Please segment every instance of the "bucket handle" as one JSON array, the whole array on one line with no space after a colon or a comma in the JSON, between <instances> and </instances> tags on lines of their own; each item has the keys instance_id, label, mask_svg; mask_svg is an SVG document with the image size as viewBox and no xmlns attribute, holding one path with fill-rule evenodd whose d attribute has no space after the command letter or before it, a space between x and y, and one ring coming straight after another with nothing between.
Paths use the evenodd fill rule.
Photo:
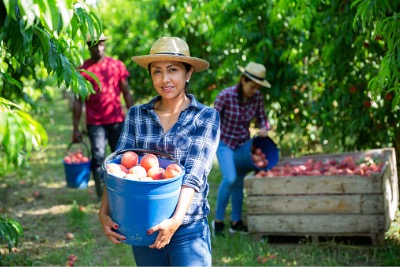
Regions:
<instances>
[{"instance_id":1,"label":"bucket handle","mask_svg":"<svg viewBox=\"0 0 400 267\"><path fill-rule=\"evenodd\" d=\"M81 141L82 142L72 142L68 145L67 150L67 152L69 152L71 148L74 144L82 144L85 149L86 153L86 156L90 157L90 153L89 148L87 144L85 142Z\"/></svg>"}]
</instances>

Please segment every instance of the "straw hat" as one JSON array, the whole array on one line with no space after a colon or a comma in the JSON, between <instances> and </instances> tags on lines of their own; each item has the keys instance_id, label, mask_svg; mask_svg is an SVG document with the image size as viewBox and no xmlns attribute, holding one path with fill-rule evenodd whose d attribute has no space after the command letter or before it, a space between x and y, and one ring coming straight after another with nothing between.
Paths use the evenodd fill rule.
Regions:
<instances>
[{"instance_id":1,"label":"straw hat","mask_svg":"<svg viewBox=\"0 0 400 267\"><path fill-rule=\"evenodd\" d=\"M265 81L266 74L266 70L265 66L254 62L249 62L245 68L238 66L238 68L244 75L252 80L257 83L265 87L269 88L271 87L270 83L266 80Z\"/></svg>"},{"instance_id":2,"label":"straw hat","mask_svg":"<svg viewBox=\"0 0 400 267\"><path fill-rule=\"evenodd\" d=\"M194 67L194 72L199 72L208 69L209 63L205 60L190 56L189 48L187 43L183 40L177 37L162 37L154 42L150 50L150 54L141 56L133 56L131 59L142 67L147 68L150 63L158 61L174 61L183 62L189 64Z\"/></svg>"},{"instance_id":3,"label":"straw hat","mask_svg":"<svg viewBox=\"0 0 400 267\"><path fill-rule=\"evenodd\" d=\"M104 41L110 39L107 37L102 33L100 36L101 37L96 37L96 33L95 36L94 40L95 42L100 41ZM90 34L87 34L86 43L90 43L92 42L92 38Z\"/></svg>"}]
</instances>

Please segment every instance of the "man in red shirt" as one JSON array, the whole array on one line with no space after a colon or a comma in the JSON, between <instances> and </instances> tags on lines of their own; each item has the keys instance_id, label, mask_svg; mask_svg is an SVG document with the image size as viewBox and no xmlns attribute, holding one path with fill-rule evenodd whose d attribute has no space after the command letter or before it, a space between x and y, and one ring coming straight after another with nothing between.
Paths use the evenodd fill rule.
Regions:
<instances>
[{"instance_id":1,"label":"man in red shirt","mask_svg":"<svg viewBox=\"0 0 400 267\"><path fill-rule=\"evenodd\" d=\"M90 51L91 57L85 61L80 68L87 70L95 74L101 84L101 90L96 81L86 73L81 74L90 82L91 82L96 93L88 96L85 100L87 130L91 145L92 169L93 178L95 182L97 196L101 199L103 187L101 180L100 182L101 167L106 155L106 148L108 144L112 152L114 151L122 129L122 124L125 116L122 107L120 95L123 95L127 110L133 105L133 98L129 88L128 81L129 72L121 61L105 56L105 51L107 38L101 35L97 43L92 44L91 39L86 40ZM73 107L73 128L72 141L75 143L82 141L82 134L79 128L79 123L81 116L83 103L82 99L75 99Z\"/></svg>"}]
</instances>

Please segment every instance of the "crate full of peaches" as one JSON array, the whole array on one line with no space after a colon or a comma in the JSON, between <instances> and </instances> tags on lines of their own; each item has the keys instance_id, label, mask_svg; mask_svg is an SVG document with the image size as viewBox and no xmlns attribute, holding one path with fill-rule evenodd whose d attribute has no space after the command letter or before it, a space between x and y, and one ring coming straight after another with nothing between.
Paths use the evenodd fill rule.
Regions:
<instances>
[{"instance_id":1,"label":"crate full of peaches","mask_svg":"<svg viewBox=\"0 0 400 267\"><path fill-rule=\"evenodd\" d=\"M141 157L134 151L127 151L123 153L119 163L115 162L110 162L106 164L106 169L108 173L120 178L137 181L152 181L169 179L174 178L180 175L183 171L182 167L178 164L171 161L167 165L163 167L160 163L159 158L155 154L151 153L147 153Z\"/></svg>"}]
</instances>

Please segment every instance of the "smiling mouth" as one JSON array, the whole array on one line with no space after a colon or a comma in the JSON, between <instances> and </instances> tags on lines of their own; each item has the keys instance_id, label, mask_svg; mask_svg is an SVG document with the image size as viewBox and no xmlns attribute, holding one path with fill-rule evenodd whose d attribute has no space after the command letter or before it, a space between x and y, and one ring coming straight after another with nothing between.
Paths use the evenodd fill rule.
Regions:
<instances>
[{"instance_id":1,"label":"smiling mouth","mask_svg":"<svg viewBox=\"0 0 400 267\"><path fill-rule=\"evenodd\" d=\"M171 86L165 86L161 88L165 91L170 91L175 87Z\"/></svg>"}]
</instances>

